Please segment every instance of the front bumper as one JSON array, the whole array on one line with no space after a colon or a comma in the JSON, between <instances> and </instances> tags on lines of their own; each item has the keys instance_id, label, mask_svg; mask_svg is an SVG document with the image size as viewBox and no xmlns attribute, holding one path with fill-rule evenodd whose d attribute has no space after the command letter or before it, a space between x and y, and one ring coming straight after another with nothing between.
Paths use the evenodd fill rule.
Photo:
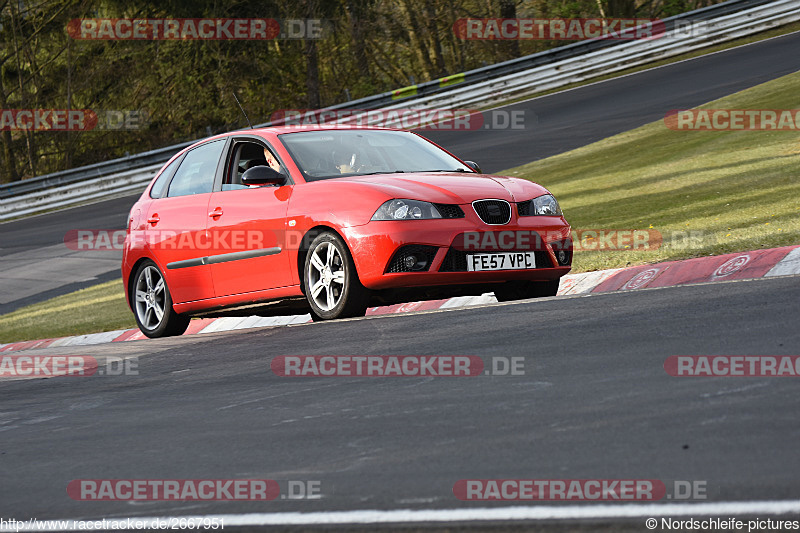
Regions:
<instances>
[{"instance_id":1,"label":"front bumper","mask_svg":"<svg viewBox=\"0 0 800 533\"><path fill-rule=\"evenodd\" d=\"M558 279L571 270L572 248L569 224L561 216L514 217L508 225L488 225L479 220L473 220L468 214L467 218L408 221L374 221L362 226L350 227L343 232L352 252L361 283L366 287L375 290L408 287L426 287L446 285L489 283L517 280L545 281ZM465 256L470 253L535 251L537 268L525 270L467 271ZM396 272L392 262L399 249L411 245L433 246L430 260L423 271ZM487 232L494 232L495 239L479 238ZM464 233L472 237L465 240Z\"/></svg>"}]
</instances>

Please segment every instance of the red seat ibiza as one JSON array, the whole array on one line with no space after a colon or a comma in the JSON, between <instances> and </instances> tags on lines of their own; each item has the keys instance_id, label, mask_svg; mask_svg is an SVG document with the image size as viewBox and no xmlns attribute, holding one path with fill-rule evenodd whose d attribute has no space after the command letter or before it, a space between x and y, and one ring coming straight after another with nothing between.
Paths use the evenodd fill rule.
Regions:
<instances>
[{"instance_id":1,"label":"red seat ibiza","mask_svg":"<svg viewBox=\"0 0 800 533\"><path fill-rule=\"evenodd\" d=\"M206 139L178 153L164 166L130 211L122 267L127 299L141 331L150 338L184 333L192 316L307 313L315 320L359 316L371 305L494 292L500 301L555 295L560 277L569 272L572 259L571 231L554 197L544 188L527 180L482 174L476 164L463 161L415 133L384 128L334 127L282 127L233 132Z\"/></svg>"}]
</instances>

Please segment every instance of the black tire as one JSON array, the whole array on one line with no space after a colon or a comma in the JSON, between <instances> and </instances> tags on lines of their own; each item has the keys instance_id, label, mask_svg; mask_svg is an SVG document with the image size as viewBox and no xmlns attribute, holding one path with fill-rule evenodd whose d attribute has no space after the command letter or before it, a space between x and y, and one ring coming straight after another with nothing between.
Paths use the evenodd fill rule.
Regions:
<instances>
[{"instance_id":1,"label":"black tire","mask_svg":"<svg viewBox=\"0 0 800 533\"><path fill-rule=\"evenodd\" d=\"M190 321L190 317L176 313L173 308L171 296L162 273L152 260L146 260L139 266L134 275L131 290L131 300L133 312L140 331L148 337L155 338L182 335L188 327Z\"/></svg>"},{"instance_id":2,"label":"black tire","mask_svg":"<svg viewBox=\"0 0 800 533\"><path fill-rule=\"evenodd\" d=\"M303 276L306 296L311 308L311 316L314 321L364 316L369 302L369 292L360 282L352 257L346 244L337 234L330 232L323 232L312 241L306 256L303 272Z\"/></svg>"},{"instance_id":3,"label":"black tire","mask_svg":"<svg viewBox=\"0 0 800 533\"><path fill-rule=\"evenodd\" d=\"M498 301L502 302L527 299L552 296L556 296L559 286L559 280L553 280L549 281L517 281L507 282L495 289L494 293Z\"/></svg>"}]
</instances>

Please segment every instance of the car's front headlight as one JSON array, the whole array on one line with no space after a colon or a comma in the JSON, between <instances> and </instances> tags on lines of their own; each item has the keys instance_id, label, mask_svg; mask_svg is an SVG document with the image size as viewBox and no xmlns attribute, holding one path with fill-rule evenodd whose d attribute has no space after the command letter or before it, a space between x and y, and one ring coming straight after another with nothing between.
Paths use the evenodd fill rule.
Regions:
<instances>
[{"instance_id":1,"label":"car's front headlight","mask_svg":"<svg viewBox=\"0 0 800 533\"><path fill-rule=\"evenodd\" d=\"M526 214L529 216L539 215L558 216L562 215L562 213L559 205L555 198L551 194L546 194L533 199L530 201L530 205Z\"/></svg>"},{"instance_id":2,"label":"car's front headlight","mask_svg":"<svg viewBox=\"0 0 800 533\"><path fill-rule=\"evenodd\" d=\"M434 219L443 217L432 203L422 201L403 199L394 199L386 202L380 206L371 219L374 221L411 220Z\"/></svg>"}]
</instances>

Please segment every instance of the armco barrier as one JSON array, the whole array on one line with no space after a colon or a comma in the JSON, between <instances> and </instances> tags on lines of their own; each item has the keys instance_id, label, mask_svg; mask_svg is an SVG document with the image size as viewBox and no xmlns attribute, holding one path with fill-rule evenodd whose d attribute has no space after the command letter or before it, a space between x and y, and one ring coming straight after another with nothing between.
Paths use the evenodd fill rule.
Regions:
<instances>
[{"instance_id":1,"label":"armco barrier","mask_svg":"<svg viewBox=\"0 0 800 533\"><path fill-rule=\"evenodd\" d=\"M89 202L135 193L142 190L161 167L163 163L159 164L86 180L43 191L30 193L9 199L0 200L0 221L34 214L49 210L53 210Z\"/></svg>"},{"instance_id":2,"label":"armco barrier","mask_svg":"<svg viewBox=\"0 0 800 533\"><path fill-rule=\"evenodd\" d=\"M20 195L66 185L113 174L120 172L157 164L163 164L173 155L183 148L192 144L197 141L192 141L157 149L142 153L50 174L12 183L0 184L0 200Z\"/></svg>"},{"instance_id":3,"label":"armco barrier","mask_svg":"<svg viewBox=\"0 0 800 533\"><path fill-rule=\"evenodd\" d=\"M489 106L498 102L567 85L695 50L800 20L800 3L796 0L779 0L769 4L758 6L746 11L696 23L693 30L696 35L687 35L684 29L672 29L659 39L631 41L556 62L463 87L458 86L447 92L385 107L382 110L435 108L444 109L466 109ZM400 125L383 121L383 125L390 127ZM362 123L370 123L365 118ZM356 120L351 117L346 120Z\"/></svg>"}]
</instances>

